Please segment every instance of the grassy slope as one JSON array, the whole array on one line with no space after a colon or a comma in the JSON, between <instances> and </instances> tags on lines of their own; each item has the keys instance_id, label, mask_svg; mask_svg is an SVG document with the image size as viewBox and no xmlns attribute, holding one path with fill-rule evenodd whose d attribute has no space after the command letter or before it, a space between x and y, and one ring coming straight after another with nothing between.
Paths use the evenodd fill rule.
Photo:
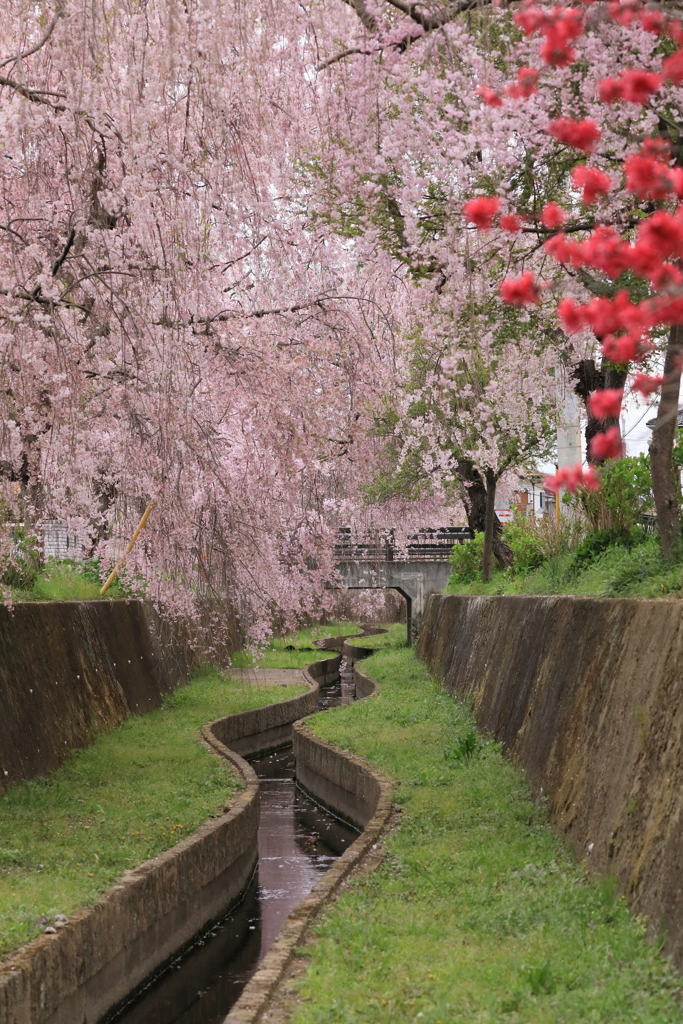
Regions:
<instances>
[{"instance_id":1,"label":"grassy slope","mask_svg":"<svg viewBox=\"0 0 683 1024\"><path fill-rule=\"evenodd\" d=\"M373 656L365 665L382 686L381 696L318 716L313 726L324 738L364 756L399 784L395 798L403 808L401 826L387 838L388 856L377 873L355 880L317 926L317 941L305 953L311 961L300 983L301 998L293 1019L298 1024L419 1021L423 1024L509 1024L601 1022L679 1022L679 983L608 881L589 881L555 840L542 812L531 801L524 781L493 744L481 746L470 760L457 759L457 743L474 729L469 711L434 686L410 651L397 645Z\"/></svg>"},{"instance_id":2,"label":"grassy slope","mask_svg":"<svg viewBox=\"0 0 683 1024\"><path fill-rule=\"evenodd\" d=\"M351 644L357 643L361 647L380 650L388 646L400 646L405 644L406 636L406 627L405 623L393 623L383 627L387 632L382 634L378 634L362 638L357 641L351 641Z\"/></svg>"},{"instance_id":3,"label":"grassy slope","mask_svg":"<svg viewBox=\"0 0 683 1024\"><path fill-rule=\"evenodd\" d=\"M654 537L629 549L614 544L585 568L576 570L572 553L553 558L539 568L526 574L513 575L496 569L490 583L484 584L479 581L463 584L450 584L446 593L481 594L570 594L580 596L653 598L660 597L683 598L683 565L678 564L668 567L663 564L658 542Z\"/></svg>"},{"instance_id":4,"label":"grassy slope","mask_svg":"<svg viewBox=\"0 0 683 1024\"><path fill-rule=\"evenodd\" d=\"M123 725L101 735L91 747L74 753L60 769L43 778L21 784L0 798L0 956L42 931L41 915L50 919L57 913L71 914L79 907L91 905L116 878L195 831L210 815L219 812L228 797L236 791L238 781L228 766L213 755L198 741L202 724L221 716L289 698L304 691L305 687L253 687L228 679L215 669L199 671L192 682L166 699L163 709L128 719Z\"/></svg>"},{"instance_id":5,"label":"grassy slope","mask_svg":"<svg viewBox=\"0 0 683 1024\"><path fill-rule=\"evenodd\" d=\"M102 585L98 572L98 567L92 562L57 561L49 560L45 566L38 574L30 589L11 588L13 601L64 600L84 600L97 599ZM128 596L120 581L116 580L107 593L109 599L118 599Z\"/></svg>"}]
</instances>

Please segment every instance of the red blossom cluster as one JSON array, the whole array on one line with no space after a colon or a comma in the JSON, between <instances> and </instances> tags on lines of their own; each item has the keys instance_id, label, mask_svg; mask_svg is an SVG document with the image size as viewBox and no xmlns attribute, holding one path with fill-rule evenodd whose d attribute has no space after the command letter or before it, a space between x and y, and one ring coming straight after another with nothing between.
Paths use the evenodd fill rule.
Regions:
<instances>
[{"instance_id":1,"label":"red blossom cluster","mask_svg":"<svg viewBox=\"0 0 683 1024\"><path fill-rule=\"evenodd\" d=\"M683 198L683 169L670 166L669 146L661 140L646 139L639 153L630 155L624 162L625 183L627 189L642 199L662 200L668 198L674 192L678 198Z\"/></svg>"},{"instance_id":2,"label":"red blossom cluster","mask_svg":"<svg viewBox=\"0 0 683 1024\"><path fill-rule=\"evenodd\" d=\"M505 91L508 96L515 99L523 98L527 98L537 91L539 74L538 69L527 67L522 67L518 69L516 82L507 85Z\"/></svg>"},{"instance_id":3,"label":"red blossom cluster","mask_svg":"<svg viewBox=\"0 0 683 1024\"><path fill-rule=\"evenodd\" d=\"M572 493L581 488L593 491L599 490L599 477L593 466L589 466L585 469L578 463L569 467L563 467L554 475L545 476L543 489L556 494L562 489Z\"/></svg>"},{"instance_id":4,"label":"red blossom cluster","mask_svg":"<svg viewBox=\"0 0 683 1024\"><path fill-rule=\"evenodd\" d=\"M540 300L540 289L532 272L528 272L515 279L509 277L500 284L500 294L505 303L521 307L532 304L538 304Z\"/></svg>"},{"instance_id":5,"label":"red blossom cluster","mask_svg":"<svg viewBox=\"0 0 683 1024\"><path fill-rule=\"evenodd\" d=\"M493 225L494 220L499 211L500 205L500 199L496 197L480 196L469 201L464 204L464 212L467 220L480 230L489 230Z\"/></svg>"},{"instance_id":6,"label":"red blossom cluster","mask_svg":"<svg viewBox=\"0 0 683 1024\"><path fill-rule=\"evenodd\" d=\"M619 427L617 426L612 426L605 432L594 435L589 444L589 451L592 458L598 461L602 461L612 459L618 459L622 457L624 449Z\"/></svg>"},{"instance_id":7,"label":"red blossom cluster","mask_svg":"<svg viewBox=\"0 0 683 1024\"><path fill-rule=\"evenodd\" d=\"M634 375L634 379L631 386L633 391L639 393L644 397L648 397L658 390L664 382L665 378L662 376L650 376L639 372Z\"/></svg>"},{"instance_id":8,"label":"red blossom cluster","mask_svg":"<svg viewBox=\"0 0 683 1024\"><path fill-rule=\"evenodd\" d=\"M567 220L567 213L557 204L551 201L543 209L541 215L541 222L543 226L550 230L556 230L563 226Z\"/></svg>"},{"instance_id":9,"label":"red blossom cluster","mask_svg":"<svg viewBox=\"0 0 683 1024\"><path fill-rule=\"evenodd\" d=\"M631 27L634 23L636 19L641 5L639 0L610 0L607 6L610 15L614 21L626 27Z\"/></svg>"},{"instance_id":10,"label":"red blossom cluster","mask_svg":"<svg viewBox=\"0 0 683 1024\"><path fill-rule=\"evenodd\" d=\"M515 14L514 19L527 35L531 35L538 31L545 37L540 53L545 63L555 67L564 67L574 62L577 53L570 44L583 33L584 17L582 10L557 5L550 11L538 6L532 5L523 8Z\"/></svg>"},{"instance_id":11,"label":"red blossom cluster","mask_svg":"<svg viewBox=\"0 0 683 1024\"><path fill-rule=\"evenodd\" d=\"M665 59L662 66L664 80L670 80L674 85L680 85L683 80L683 49L679 49L676 53Z\"/></svg>"},{"instance_id":12,"label":"red blossom cluster","mask_svg":"<svg viewBox=\"0 0 683 1024\"><path fill-rule=\"evenodd\" d=\"M588 154L592 152L601 134L599 127L592 119L586 119L579 121L566 117L562 117L548 123L548 133L560 142L578 149Z\"/></svg>"},{"instance_id":13,"label":"red blossom cluster","mask_svg":"<svg viewBox=\"0 0 683 1024\"><path fill-rule=\"evenodd\" d=\"M603 420L619 416L624 392L623 389L600 389L591 394L588 400L588 407L589 411L593 417L599 420Z\"/></svg>"},{"instance_id":14,"label":"red blossom cluster","mask_svg":"<svg viewBox=\"0 0 683 1024\"><path fill-rule=\"evenodd\" d=\"M503 104L503 99L499 93L488 85L483 85L476 90L477 95L481 97L482 101L488 106L493 107L501 107Z\"/></svg>"},{"instance_id":15,"label":"red blossom cluster","mask_svg":"<svg viewBox=\"0 0 683 1024\"><path fill-rule=\"evenodd\" d=\"M683 206L673 214L663 210L656 211L639 226L633 243L623 240L613 228L601 224L582 242L573 241L561 232L544 242L545 250L559 262L578 267L595 267L615 281L626 270L630 270L662 291L681 286L683 276L677 264L683 257ZM650 311L658 317L651 322L671 322L665 317L672 301L662 297L650 302ZM678 303L674 306L678 313Z\"/></svg>"},{"instance_id":16,"label":"red blossom cluster","mask_svg":"<svg viewBox=\"0 0 683 1024\"><path fill-rule=\"evenodd\" d=\"M601 81L599 87L599 96L602 102L610 104L619 100L624 100L646 106L651 96L662 86L662 77L656 74L637 69L632 69L624 72L619 79L609 77Z\"/></svg>"},{"instance_id":17,"label":"red blossom cluster","mask_svg":"<svg viewBox=\"0 0 683 1024\"><path fill-rule=\"evenodd\" d=\"M587 205L593 205L597 200L607 196L612 187L612 182L610 176L604 172L596 168L581 164L573 169L571 176L573 182L576 187L582 189L582 201Z\"/></svg>"},{"instance_id":18,"label":"red blossom cluster","mask_svg":"<svg viewBox=\"0 0 683 1024\"><path fill-rule=\"evenodd\" d=\"M614 281L628 271L650 284L650 296L637 303L623 289L612 298L596 297L582 304L569 297L559 302L558 315L567 334L589 327L600 341L604 358L623 364L642 362L654 347L650 334L657 327L683 323L683 166L676 166L667 139L645 138L638 151L623 158L623 188L639 199L650 203L673 202L674 208L649 208L631 239L624 239L622 230L603 223L586 232L582 225L567 226L569 215L555 202L546 203L540 214L540 225L552 235L544 242L544 250L558 262L574 269L598 270ZM663 11L644 8L641 0L608 0L607 13L619 26L639 28L656 35L667 34L679 48L662 61L660 72L636 67L599 81L598 94L601 103L626 102L646 107L668 84L683 85L683 22L672 19ZM585 9L558 5L547 9L530 0L513 17L528 37L539 32L544 38L539 52L545 64L561 68L573 63L577 56L572 44L585 30ZM557 142L591 155L602 135L595 120L560 117L550 121L546 130ZM571 180L586 207L592 206L620 187L617 176L583 162L572 169ZM542 288L531 272L502 281L499 292L504 301L517 307L539 303ZM594 392L588 403L590 413L600 421L619 416L624 391L611 389ZM594 461L620 457L624 450L618 426L593 437L589 452ZM521 67L515 80L504 91L513 100L527 97L538 88L539 70ZM546 480L548 489L587 487L579 465ZM648 397L661 387L665 379L639 372L633 378L632 391ZM521 219L510 212L499 223L504 230L519 231ZM487 88L484 102L501 106L504 97ZM475 210L474 214L491 226L493 218ZM582 0L587 7L594 0ZM472 215L468 219L480 226Z\"/></svg>"},{"instance_id":19,"label":"red blossom cluster","mask_svg":"<svg viewBox=\"0 0 683 1024\"><path fill-rule=\"evenodd\" d=\"M504 214L498 218L501 203L499 197L479 196L465 203L463 209L467 220L479 230L491 230L497 221L502 230L511 233L515 233L519 231L522 225L522 218L514 213Z\"/></svg>"},{"instance_id":20,"label":"red blossom cluster","mask_svg":"<svg viewBox=\"0 0 683 1024\"><path fill-rule=\"evenodd\" d=\"M614 362L621 363L643 360L652 350L652 344L646 332L660 319L655 304L650 299L638 304L631 301L627 292L623 289L612 299L597 297L582 306L569 297L562 300L558 307L559 318L567 333L573 333L588 325L598 337L603 339L601 349L604 356Z\"/></svg>"},{"instance_id":21,"label":"red blossom cluster","mask_svg":"<svg viewBox=\"0 0 683 1024\"><path fill-rule=\"evenodd\" d=\"M642 339L629 335L617 336L610 335L602 342L601 351L604 357L615 363L627 363L641 360L650 350L643 344Z\"/></svg>"},{"instance_id":22,"label":"red blossom cluster","mask_svg":"<svg viewBox=\"0 0 683 1024\"><path fill-rule=\"evenodd\" d=\"M507 214L500 217L499 223L501 228L502 229L510 233L516 233L521 229L522 221L518 215L514 214Z\"/></svg>"}]
</instances>

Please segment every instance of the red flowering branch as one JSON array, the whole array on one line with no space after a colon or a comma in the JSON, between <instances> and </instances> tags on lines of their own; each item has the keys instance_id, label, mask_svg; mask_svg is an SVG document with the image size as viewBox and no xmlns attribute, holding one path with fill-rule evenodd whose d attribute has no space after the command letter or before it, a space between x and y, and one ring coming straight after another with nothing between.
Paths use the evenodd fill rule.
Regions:
<instances>
[{"instance_id":1,"label":"red flowering branch","mask_svg":"<svg viewBox=\"0 0 683 1024\"><path fill-rule=\"evenodd\" d=\"M663 326L674 328L683 321L683 203L670 210L657 208L639 222L634 240L627 240L607 222L592 226L582 241L571 239L564 229L569 218L566 211L553 201L544 207L536 227L523 227L520 218L510 211L499 224L505 230L544 231L551 234L543 248L557 262L576 271L597 270L615 282L627 271L649 284L650 295L638 303L623 289L611 298L600 296L582 304L568 297L559 302L558 315L568 334L589 326L601 341L602 356L616 364L640 363L653 349L652 332ZM683 26L660 11L645 10L636 2L624 3L614 0L608 4L608 12L619 25L642 28L658 35L666 33L681 47L662 62L661 73L641 68L627 68L618 76L601 79L598 90L601 103L649 105L669 81L676 85L683 83ZM639 200L676 203L683 198L683 169L674 162L667 138L646 138L637 152L627 155L622 164L623 187ZM539 57L550 67L567 67L577 58L573 43L585 32L586 14L582 9L557 5L551 9L527 2L513 18L528 36L539 33L543 38ZM546 130L558 143L592 156L601 138L601 129L592 118L577 119L563 116L550 121ZM592 206L607 198L618 183L602 169L582 162L571 172L571 180L585 206ZM518 70L517 79L504 89L504 96L487 86L481 92L484 103L501 107L506 98L524 100L538 89L539 70L525 67ZM499 289L504 302L520 306L540 302L541 286L530 272L504 281ZM588 402L589 413L600 421L618 417L624 390L610 389L595 393ZM595 460L621 457L623 447L617 425L591 438L590 453ZM631 390L647 397L667 385L671 370L662 377L636 373ZM487 196L488 207L474 207L470 220L478 227L491 227L498 210ZM578 472L568 481L573 487L580 478Z\"/></svg>"}]
</instances>

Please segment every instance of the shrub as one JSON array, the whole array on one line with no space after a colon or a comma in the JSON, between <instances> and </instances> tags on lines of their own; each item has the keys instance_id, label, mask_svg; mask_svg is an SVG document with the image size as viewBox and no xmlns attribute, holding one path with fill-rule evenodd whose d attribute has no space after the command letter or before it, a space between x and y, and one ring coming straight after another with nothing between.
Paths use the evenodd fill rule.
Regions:
<instances>
[{"instance_id":1,"label":"shrub","mask_svg":"<svg viewBox=\"0 0 683 1024\"><path fill-rule=\"evenodd\" d=\"M453 568L453 572L448 583L459 584L473 582L482 571L484 544L484 532L476 532L473 539L453 546L450 556L450 562Z\"/></svg>"},{"instance_id":2,"label":"shrub","mask_svg":"<svg viewBox=\"0 0 683 1024\"><path fill-rule=\"evenodd\" d=\"M607 587L607 596L620 596L628 594L646 580L653 578L664 572L666 567L661 553L661 549L655 538L647 538L646 542L623 559L614 571Z\"/></svg>"},{"instance_id":3,"label":"shrub","mask_svg":"<svg viewBox=\"0 0 683 1024\"><path fill-rule=\"evenodd\" d=\"M574 556L569 570L582 570L586 568L599 558L609 547L620 546L627 549L642 543L646 540L646 535L641 528L634 526L627 532L622 532L612 529L597 530L587 535L574 552Z\"/></svg>"},{"instance_id":4,"label":"shrub","mask_svg":"<svg viewBox=\"0 0 683 1024\"><path fill-rule=\"evenodd\" d=\"M38 541L35 536L27 534L22 526L16 525L12 528L9 548L4 550L0 567L0 581L3 585L19 589L30 589L34 584L40 568L40 553L38 547Z\"/></svg>"},{"instance_id":5,"label":"shrub","mask_svg":"<svg viewBox=\"0 0 683 1024\"><path fill-rule=\"evenodd\" d=\"M518 514L503 529L503 538L512 550L514 555L513 574L527 572L538 568L545 562L560 555L565 554L576 546L583 532L582 523L564 516L558 521L549 516L538 517Z\"/></svg>"},{"instance_id":6,"label":"shrub","mask_svg":"<svg viewBox=\"0 0 683 1024\"><path fill-rule=\"evenodd\" d=\"M653 503L648 457L643 454L610 461L600 468L600 489L596 492L581 491L569 501L582 511L592 534L607 532L614 538L618 536L627 537L637 524L642 514L651 511Z\"/></svg>"}]
</instances>

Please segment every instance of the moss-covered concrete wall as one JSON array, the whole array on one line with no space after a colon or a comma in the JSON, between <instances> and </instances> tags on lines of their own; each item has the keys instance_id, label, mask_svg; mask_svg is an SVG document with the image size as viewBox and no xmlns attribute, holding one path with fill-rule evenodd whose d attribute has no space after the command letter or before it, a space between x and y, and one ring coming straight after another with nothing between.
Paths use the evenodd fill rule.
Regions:
<instances>
[{"instance_id":1,"label":"moss-covered concrete wall","mask_svg":"<svg viewBox=\"0 0 683 1024\"><path fill-rule=\"evenodd\" d=\"M501 741L512 760L524 768L535 797L547 797L551 820L566 834L579 857L591 870L614 875L636 912L647 915L652 931L667 935L665 945L680 970L683 966L683 603L667 601L599 600L564 597L478 597L450 596L431 598L416 651L450 692L472 700L478 725Z\"/></svg>"},{"instance_id":2,"label":"moss-covered concrete wall","mask_svg":"<svg viewBox=\"0 0 683 1024\"><path fill-rule=\"evenodd\" d=\"M130 713L142 713L160 704L164 694L173 688L189 669L188 655L146 604L132 601L32 602L0 605L0 791L24 778L31 778L56 768L71 749L88 745L97 733L121 722Z\"/></svg>"}]
</instances>

